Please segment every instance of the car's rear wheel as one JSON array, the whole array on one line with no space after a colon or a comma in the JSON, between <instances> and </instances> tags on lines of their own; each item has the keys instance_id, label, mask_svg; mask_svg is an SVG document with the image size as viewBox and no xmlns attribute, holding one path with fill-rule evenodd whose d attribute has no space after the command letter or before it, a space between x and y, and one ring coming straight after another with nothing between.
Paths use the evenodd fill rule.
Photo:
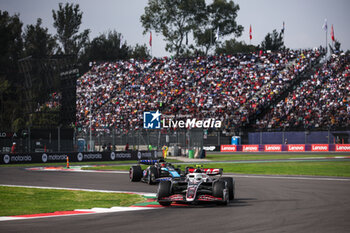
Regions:
<instances>
[{"instance_id":1,"label":"car's rear wheel","mask_svg":"<svg viewBox=\"0 0 350 233\"><path fill-rule=\"evenodd\" d=\"M161 181L159 184L157 194L157 199L160 205L164 206L168 206L172 204L171 203L170 201L163 201L162 198L167 197L169 197L171 194L171 182L169 181Z\"/></svg>"},{"instance_id":2,"label":"car's rear wheel","mask_svg":"<svg viewBox=\"0 0 350 233\"><path fill-rule=\"evenodd\" d=\"M141 180L142 176L142 170L140 166L132 166L129 171L129 178L131 182L137 182Z\"/></svg>"},{"instance_id":3,"label":"car's rear wheel","mask_svg":"<svg viewBox=\"0 0 350 233\"><path fill-rule=\"evenodd\" d=\"M235 183L232 177L223 177L219 179L225 181L226 181L228 189L229 195L229 200L234 200L235 194Z\"/></svg>"}]
</instances>

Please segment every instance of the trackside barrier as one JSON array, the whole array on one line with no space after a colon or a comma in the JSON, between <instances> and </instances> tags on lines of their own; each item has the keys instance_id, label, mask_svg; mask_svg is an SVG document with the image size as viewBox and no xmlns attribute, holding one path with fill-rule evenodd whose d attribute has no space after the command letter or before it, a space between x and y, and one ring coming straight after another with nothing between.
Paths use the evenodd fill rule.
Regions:
<instances>
[{"instance_id":1,"label":"trackside barrier","mask_svg":"<svg viewBox=\"0 0 350 233\"><path fill-rule=\"evenodd\" d=\"M350 152L350 144L289 144L285 145L279 144L268 144L264 145L220 145L220 152L284 152L282 151L290 152L326 152L330 151L335 152Z\"/></svg>"},{"instance_id":2,"label":"trackside barrier","mask_svg":"<svg viewBox=\"0 0 350 233\"><path fill-rule=\"evenodd\" d=\"M110 152L81 152L59 153L21 153L9 154L11 153L4 154L0 154L0 164L29 163L40 163L67 162L67 167L69 166L69 162L77 162L100 161L113 161L130 160L153 159L158 159L158 151L117 151L119 152L114 151Z\"/></svg>"}]
</instances>

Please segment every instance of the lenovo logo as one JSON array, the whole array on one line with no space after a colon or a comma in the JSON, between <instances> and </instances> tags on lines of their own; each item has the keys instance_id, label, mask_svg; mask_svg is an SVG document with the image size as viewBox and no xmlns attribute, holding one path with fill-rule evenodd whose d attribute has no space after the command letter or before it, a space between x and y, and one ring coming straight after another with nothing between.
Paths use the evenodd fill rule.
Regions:
<instances>
[{"instance_id":1,"label":"lenovo logo","mask_svg":"<svg viewBox=\"0 0 350 233\"><path fill-rule=\"evenodd\" d=\"M325 151L329 151L329 145L327 144L312 144L311 151L318 151L320 152Z\"/></svg>"},{"instance_id":2,"label":"lenovo logo","mask_svg":"<svg viewBox=\"0 0 350 233\"><path fill-rule=\"evenodd\" d=\"M345 152L350 151L350 144L340 144L342 145L337 144L335 148L335 150L341 152Z\"/></svg>"},{"instance_id":3,"label":"lenovo logo","mask_svg":"<svg viewBox=\"0 0 350 233\"><path fill-rule=\"evenodd\" d=\"M305 151L305 145L296 145L290 144L292 145L288 145L288 151L294 152Z\"/></svg>"},{"instance_id":4,"label":"lenovo logo","mask_svg":"<svg viewBox=\"0 0 350 233\"><path fill-rule=\"evenodd\" d=\"M237 150L237 146L235 145L221 145L221 149L220 147L221 152L236 152Z\"/></svg>"},{"instance_id":5,"label":"lenovo logo","mask_svg":"<svg viewBox=\"0 0 350 233\"><path fill-rule=\"evenodd\" d=\"M245 152L258 152L259 150L259 145L243 145L242 151Z\"/></svg>"},{"instance_id":6,"label":"lenovo logo","mask_svg":"<svg viewBox=\"0 0 350 233\"><path fill-rule=\"evenodd\" d=\"M282 145L265 145L265 151L274 152L281 152L282 150Z\"/></svg>"}]
</instances>

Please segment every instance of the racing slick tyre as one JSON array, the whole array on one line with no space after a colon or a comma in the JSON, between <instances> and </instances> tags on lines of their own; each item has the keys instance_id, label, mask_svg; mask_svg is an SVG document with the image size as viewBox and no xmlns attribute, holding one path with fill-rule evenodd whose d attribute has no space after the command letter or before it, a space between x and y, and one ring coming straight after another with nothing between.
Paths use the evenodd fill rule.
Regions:
<instances>
[{"instance_id":1,"label":"racing slick tyre","mask_svg":"<svg viewBox=\"0 0 350 233\"><path fill-rule=\"evenodd\" d=\"M171 194L171 182L169 181L161 181L159 184L157 192L157 199L160 205L164 206L168 206L172 204L170 203L172 202L166 201L159 200L164 197L169 197Z\"/></svg>"},{"instance_id":2,"label":"racing slick tyre","mask_svg":"<svg viewBox=\"0 0 350 233\"><path fill-rule=\"evenodd\" d=\"M226 185L224 181L220 180L217 180L219 181L213 183L213 196L215 197L222 198L223 200L223 202L220 202L217 204L226 205L228 204L229 197L227 197L227 201L224 201L225 197L224 196L224 190L226 187Z\"/></svg>"},{"instance_id":3,"label":"racing slick tyre","mask_svg":"<svg viewBox=\"0 0 350 233\"><path fill-rule=\"evenodd\" d=\"M156 183L156 178L158 178L158 171L156 167L151 166L148 171L148 175L147 180L148 184L150 184L151 185Z\"/></svg>"},{"instance_id":4,"label":"racing slick tyre","mask_svg":"<svg viewBox=\"0 0 350 233\"><path fill-rule=\"evenodd\" d=\"M221 179L219 180L226 181L228 189L229 195L229 200L234 200L235 194L235 183L232 177L221 177L223 178L219 178Z\"/></svg>"},{"instance_id":5,"label":"racing slick tyre","mask_svg":"<svg viewBox=\"0 0 350 233\"><path fill-rule=\"evenodd\" d=\"M142 176L142 170L140 166L132 166L129 171L129 178L131 182L137 182L141 180Z\"/></svg>"}]
</instances>

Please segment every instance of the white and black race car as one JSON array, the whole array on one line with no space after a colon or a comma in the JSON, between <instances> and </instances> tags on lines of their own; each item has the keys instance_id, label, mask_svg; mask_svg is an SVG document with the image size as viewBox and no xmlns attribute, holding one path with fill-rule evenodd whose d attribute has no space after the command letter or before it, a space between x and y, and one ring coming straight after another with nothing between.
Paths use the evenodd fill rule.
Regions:
<instances>
[{"instance_id":1,"label":"white and black race car","mask_svg":"<svg viewBox=\"0 0 350 233\"><path fill-rule=\"evenodd\" d=\"M222 173L223 169L208 168L204 169L196 168L186 168L186 177L183 179L174 179L160 182L157 193L157 201L161 204L159 205L168 206L173 202L180 203L184 203L195 204L203 202L213 202L219 204L227 205L229 201L234 199L235 193L235 180L231 177L222 177ZM217 175L221 175L218 177L213 177Z\"/></svg>"}]
</instances>

